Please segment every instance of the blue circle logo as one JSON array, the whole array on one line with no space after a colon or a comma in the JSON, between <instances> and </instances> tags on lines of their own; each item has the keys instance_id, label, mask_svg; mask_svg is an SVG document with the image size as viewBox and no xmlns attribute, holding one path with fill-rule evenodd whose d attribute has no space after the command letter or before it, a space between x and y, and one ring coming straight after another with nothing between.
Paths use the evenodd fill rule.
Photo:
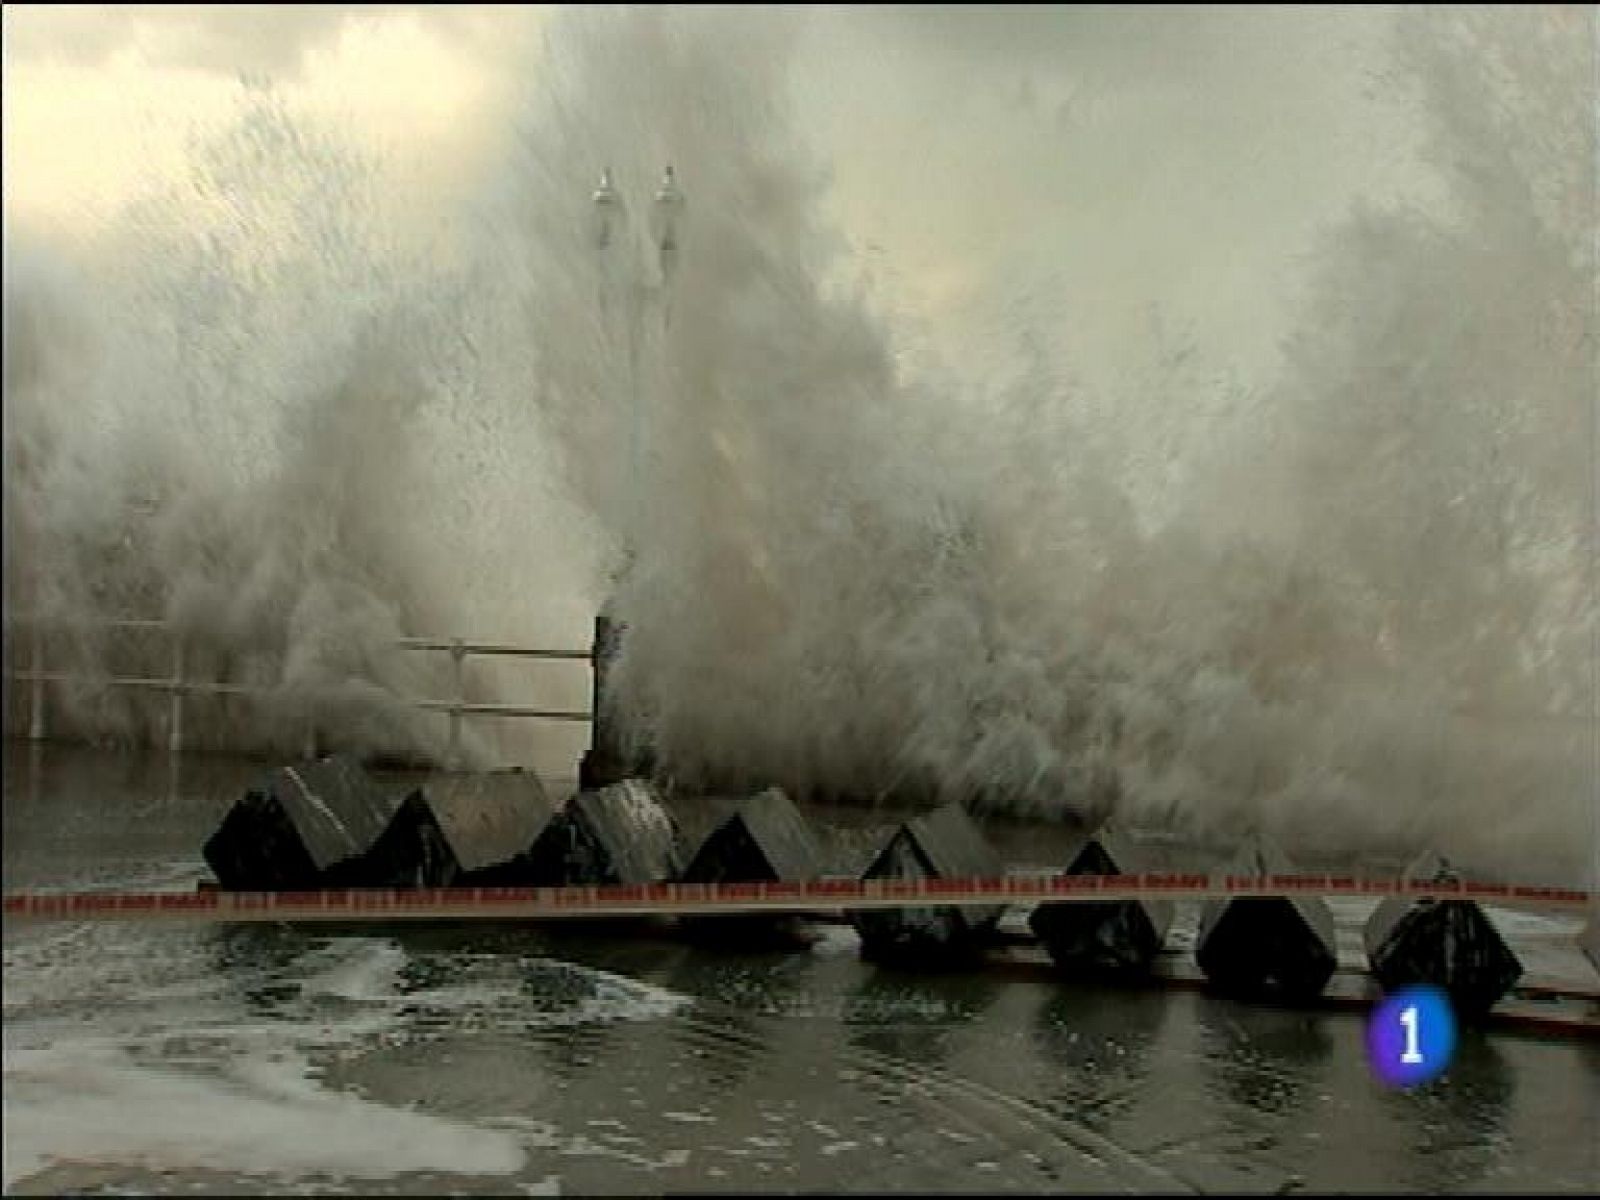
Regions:
<instances>
[{"instance_id":1,"label":"blue circle logo","mask_svg":"<svg viewBox=\"0 0 1600 1200\"><path fill-rule=\"evenodd\" d=\"M1456 1043L1456 1020L1447 995L1436 987L1421 985L1405 988L1385 997L1374 1009L1369 1019L1366 1039L1369 1062L1375 1075L1388 1087L1409 1088L1429 1082L1447 1069L1454 1054Z\"/></svg>"}]
</instances>

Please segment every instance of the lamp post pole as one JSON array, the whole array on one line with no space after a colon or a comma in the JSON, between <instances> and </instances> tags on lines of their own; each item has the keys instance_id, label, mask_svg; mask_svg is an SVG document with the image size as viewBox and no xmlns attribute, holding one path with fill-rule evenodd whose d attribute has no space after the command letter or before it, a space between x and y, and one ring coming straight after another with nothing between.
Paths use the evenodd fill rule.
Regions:
<instances>
[{"instance_id":1,"label":"lamp post pole","mask_svg":"<svg viewBox=\"0 0 1600 1200\"><path fill-rule=\"evenodd\" d=\"M635 242L628 235L627 208L607 168L593 194L594 238L598 259L601 330L608 347L614 343L614 322L624 322L629 439L628 478L620 490L623 553L612 591L596 618L593 643L592 744L580 767L580 788L600 787L627 776L633 766L607 700L607 678L627 628L611 614L624 577L636 567L643 530L645 478L645 420L639 359L645 313L652 296L661 302L663 336L671 322L670 287L678 261L684 199L670 164L655 195L650 215L651 233L658 254L659 283L652 283L634 255Z\"/></svg>"}]
</instances>

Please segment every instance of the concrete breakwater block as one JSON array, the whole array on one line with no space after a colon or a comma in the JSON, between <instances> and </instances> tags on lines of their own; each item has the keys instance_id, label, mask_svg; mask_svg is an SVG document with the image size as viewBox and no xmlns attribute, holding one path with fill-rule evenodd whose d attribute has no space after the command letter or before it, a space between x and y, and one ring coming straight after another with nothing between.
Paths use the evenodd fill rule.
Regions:
<instances>
[{"instance_id":1,"label":"concrete breakwater block","mask_svg":"<svg viewBox=\"0 0 1600 1200\"><path fill-rule=\"evenodd\" d=\"M522 886L529 877L527 854L552 817L552 807L536 775L519 771L440 776L404 797L390 823L366 855L366 873L373 887L439 887Z\"/></svg>"},{"instance_id":2,"label":"concrete breakwater block","mask_svg":"<svg viewBox=\"0 0 1600 1200\"><path fill-rule=\"evenodd\" d=\"M821 852L812 828L786 793L777 787L740 800L734 809L705 839L683 872L682 879L689 882L776 881L798 881L816 878L820 874Z\"/></svg>"},{"instance_id":3,"label":"concrete breakwater block","mask_svg":"<svg viewBox=\"0 0 1600 1200\"><path fill-rule=\"evenodd\" d=\"M1058 966L1069 971L1089 973L1134 973L1147 970L1162 947L1174 916L1174 906L1170 900L1137 898L1124 900L1045 903L1034 908L1028 923ZM1104 826L1085 842L1066 869L1066 875L1113 875L1142 873L1150 868L1144 857L1116 830Z\"/></svg>"},{"instance_id":4,"label":"concrete breakwater block","mask_svg":"<svg viewBox=\"0 0 1600 1200\"><path fill-rule=\"evenodd\" d=\"M335 755L313 763L278 769L250 788L230 810L202 850L222 889L251 891L306 890L328 887L367 886L365 855L392 820L399 803L385 794L355 759Z\"/></svg>"},{"instance_id":5,"label":"concrete breakwater block","mask_svg":"<svg viewBox=\"0 0 1600 1200\"><path fill-rule=\"evenodd\" d=\"M1313 999L1324 990L1337 965L1334 920L1326 901L1314 896L1260 897L1214 897L1203 905L1196 941L1196 961L1211 983L1221 990L1246 997L1293 1000ZM1294 873L1290 861L1276 846L1262 837L1246 848L1227 868L1227 874L1253 876Z\"/></svg>"},{"instance_id":6,"label":"concrete breakwater block","mask_svg":"<svg viewBox=\"0 0 1600 1200\"><path fill-rule=\"evenodd\" d=\"M1430 984L1445 990L1458 1014L1472 1018L1487 1013L1511 988L1523 973L1521 964L1477 902L1393 896L1382 901L1364 927L1364 941L1371 972L1385 992L1413 984ZM1427 853L1405 870L1406 878L1450 883L1460 878L1440 855Z\"/></svg>"},{"instance_id":7,"label":"concrete breakwater block","mask_svg":"<svg viewBox=\"0 0 1600 1200\"><path fill-rule=\"evenodd\" d=\"M698 883L749 882L800 882L818 878L822 873L822 852L811 827L786 793L774 787L739 801L736 807L703 841L682 874L682 881ZM704 916L683 918L684 931L698 937L735 939L743 941L787 940L797 935L797 920L792 914L744 914L724 917Z\"/></svg>"},{"instance_id":8,"label":"concrete breakwater block","mask_svg":"<svg viewBox=\"0 0 1600 1200\"><path fill-rule=\"evenodd\" d=\"M1004 905L979 907L956 906L860 910L847 914L861 939L863 957L926 966L968 961L992 938ZM863 878L928 879L932 878L997 877L1003 874L1003 862L958 801L906 822L897 830L864 873Z\"/></svg>"},{"instance_id":9,"label":"concrete breakwater block","mask_svg":"<svg viewBox=\"0 0 1600 1200\"><path fill-rule=\"evenodd\" d=\"M525 855L526 881L529 886L616 885L661 882L677 878L682 870L682 854L676 822L662 804L652 784L643 780L630 778L597 791L577 793L545 826Z\"/></svg>"}]
</instances>

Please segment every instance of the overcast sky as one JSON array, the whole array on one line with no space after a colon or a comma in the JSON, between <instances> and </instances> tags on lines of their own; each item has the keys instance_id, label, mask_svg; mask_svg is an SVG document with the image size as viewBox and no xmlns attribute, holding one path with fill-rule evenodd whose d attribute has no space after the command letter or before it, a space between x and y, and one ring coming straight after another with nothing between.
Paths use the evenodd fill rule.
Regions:
<instances>
[{"instance_id":1,"label":"overcast sky","mask_svg":"<svg viewBox=\"0 0 1600 1200\"><path fill-rule=\"evenodd\" d=\"M1403 100L1373 80L1384 66L1389 10L1373 8L819 8L790 13L795 43L791 86L801 131L833 173L832 211L862 258L951 346L978 345L1015 304L1041 305L1091 360L1116 360L1147 340L1155 307L1171 328L1191 329L1211 362L1251 377L1268 368L1314 232L1360 197L1430 201L1430 177L1416 162L1415 122ZM9 6L4 9L4 201L7 220L64 230L94 226L124 201L177 170L189 133L231 111L241 76L266 79L416 172L415 204L450 203L452 182L469 180L510 100L537 64L550 9L392 6Z\"/></svg>"}]
</instances>

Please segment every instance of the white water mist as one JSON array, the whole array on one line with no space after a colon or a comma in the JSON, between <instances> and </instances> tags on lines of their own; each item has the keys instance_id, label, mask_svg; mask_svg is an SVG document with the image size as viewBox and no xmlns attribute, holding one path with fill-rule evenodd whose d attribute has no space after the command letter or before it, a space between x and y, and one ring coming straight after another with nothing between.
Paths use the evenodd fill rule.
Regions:
<instances>
[{"instance_id":1,"label":"white water mist","mask_svg":"<svg viewBox=\"0 0 1600 1200\"><path fill-rule=\"evenodd\" d=\"M1507 868L1533 860L1576 874L1590 826L1588 576L1594 165L1592 46L1548 20L1494 11L1403 13L1388 87L1415 95L1449 212L1362 208L1324 231L1280 379L1240 393L1186 373L1182 346L1156 344L1126 371L1126 395L1081 386L1047 323L1008 329L1012 368L979 395L908 353L905 335L852 280L849 246L823 219L828 176L783 102L791 16L647 12L562 14L486 177L438 247L390 235L384 169L264 91L243 93L236 124L198 149L184 198L151 196L67 272L49 249L9 239L7 262L7 588L64 613L159 612L181 623L214 668L271 689L269 701L204 727L219 741L291 745L308 707L347 745L438 753L443 727L399 702L448 687L440 666L384 649L402 632L583 645L632 533L639 552L615 599L630 632L616 676L621 719L649 713L660 766L686 786L781 783L799 792L963 796L997 808L1100 812L1222 835L1257 826L1319 849L1441 847ZM601 313L589 191L605 166L638 208L671 160L690 198L669 327L650 309L636 357L649 454L630 479L627 349ZM480 669L474 696L582 703L585 681ZM471 749L480 763L577 749L559 734L484 728ZM1135 391L1167 401L1162 444L1191 447L1181 464L1130 438L1120 418ZM73 712L84 725L139 737L156 712L83 694ZM1139 500L1152 470L1182 482L1153 524ZM111 646L88 638L71 650L86 665L110 662Z\"/></svg>"}]
</instances>

